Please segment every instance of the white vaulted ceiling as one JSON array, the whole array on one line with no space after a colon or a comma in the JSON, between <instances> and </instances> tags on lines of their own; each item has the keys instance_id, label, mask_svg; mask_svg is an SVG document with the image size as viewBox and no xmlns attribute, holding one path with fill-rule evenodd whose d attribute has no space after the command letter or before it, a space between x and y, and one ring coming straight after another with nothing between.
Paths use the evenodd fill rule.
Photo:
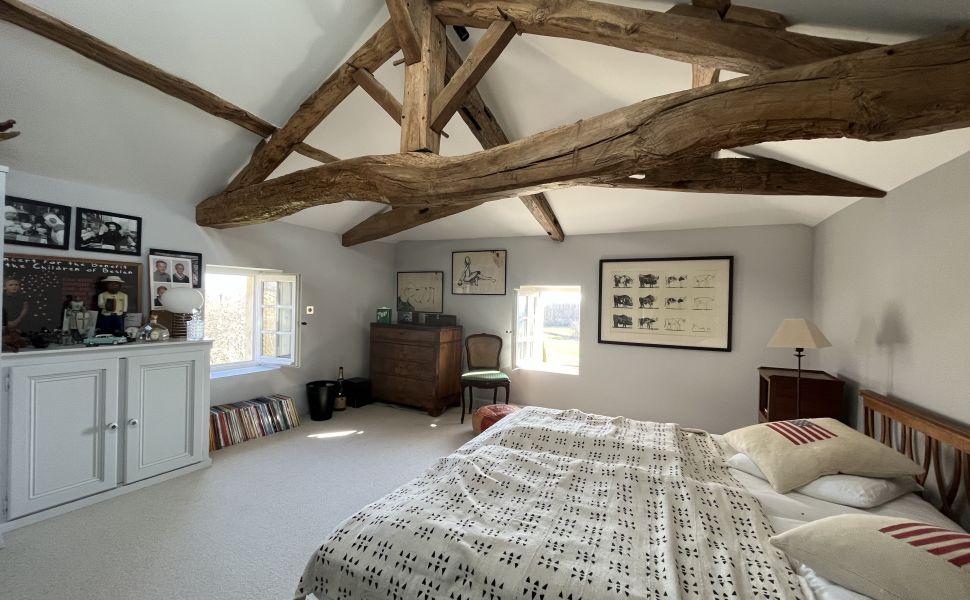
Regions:
<instances>
[{"instance_id":1,"label":"white vaulted ceiling","mask_svg":"<svg viewBox=\"0 0 970 600\"><path fill-rule=\"evenodd\" d=\"M16 118L21 137L0 144L0 163L25 172L148 194L160 201L189 206L221 190L250 154L259 137L105 68L32 33L0 21L0 120ZM165 70L182 77L280 126L308 95L387 18L383 0L293 0L269 3L259 0L101 0L94 2L28 0L31 4ZM641 54L575 41L524 35L514 39L478 87L512 140L591 116L650 97L690 88L690 65ZM566 235L733 225L795 223L813 225L856 200L851 198L777 197L577 188L547 193ZM795 31L883 43L897 42L941 32L949 26L970 26L970 0L814 0L738 0L743 4L785 13ZM767 144L745 150L824 171L888 191L970 150L970 129L893 142L870 143L847 140L819 140ZM339 157L398 152L399 127L363 92L357 89L306 141ZM536 222L516 198L491 203L393 236L387 240L544 235ZM359 202L312 208L285 219L295 224L340 233L384 206ZM445 128L451 137L442 143L442 154L465 154L481 148L458 117ZM386 63L375 75L400 98L403 87L403 68ZM276 171L276 175L319 164L294 154ZM665 11L673 2L616 2ZM461 43L449 32L460 52L467 53L481 33L472 29L472 39Z\"/></svg>"}]
</instances>

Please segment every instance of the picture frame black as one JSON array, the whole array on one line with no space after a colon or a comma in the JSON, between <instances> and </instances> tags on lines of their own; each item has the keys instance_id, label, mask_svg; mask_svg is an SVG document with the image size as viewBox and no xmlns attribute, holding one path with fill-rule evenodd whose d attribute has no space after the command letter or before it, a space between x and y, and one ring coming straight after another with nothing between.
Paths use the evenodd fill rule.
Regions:
<instances>
[{"instance_id":1,"label":"picture frame black","mask_svg":"<svg viewBox=\"0 0 970 600\"><path fill-rule=\"evenodd\" d=\"M3 240L5 244L17 245L62 250L69 250L72 215L72 210L70 206L12 196L5 196L5 223Z\"/></svg>"},{"instance_id":2,"label":"picture frame black","mask_svg":"<svg viewBox=\"0 0 970 600\"><path fill-rule=\"evenodd\" d=\"M601 259L599 264L598 307L598 343L727 352L732 350L733 316L733 256L699 256L626 259Z\"/></svg>"},{"instance_id":3,"label":"picture frame black","mask_svg":"<svg viewBox=\"0 0 970 600\"><path fill-rule=\"evenodd\" d=\"M78 207L75 228L74 249L80 251L140 256L141 250L142 221L141 217Z\"/></svg>"},{"instance_id":4,"label":"picture frame black","mask_svg":"<svg viewBox=\"0 0 970 600\"><path fill-rule=\"evenodd\" d=\"M444 271L405 271L397 273L397 282L396 307L399 313L404 312L443 313L443 291Z\"/></svg>"},{"instance_id":5,"label":"picture frame black","mask_svg":"<svg viewBox=\"0 0 970 600\"><path fill-rule=\"evenodd\" d=\"M168 259L176 261L183 260L188 260L191 264L191 271L189 275L192 288L202 288L203 266L202 254L188 251L166 250L162 249L150 248L148 251L148 266L149 280L153 281L152 276L154 272L154 261L160 259ZM177 272L173 267L169 272L174 276Z\"/></svg>"},{"instance_id":6,"label":"picture frame black","mask_svg":"<svg viewBox=\"0 0 970 600\"><path fill-rule=\"evenodd\" d=\"M452 251L452 280L451 291L452 295L507 295L507 250L501 249L490 249L486 250Z\"/></svg>"}]
</instances>

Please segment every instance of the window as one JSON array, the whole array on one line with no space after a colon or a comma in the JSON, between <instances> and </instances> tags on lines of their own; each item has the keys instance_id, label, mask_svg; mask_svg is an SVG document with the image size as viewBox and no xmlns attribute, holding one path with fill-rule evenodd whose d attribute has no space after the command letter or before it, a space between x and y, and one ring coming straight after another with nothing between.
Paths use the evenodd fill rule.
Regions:
<instances>
[{"instance_id":1,"label":"window","mask_svg":"<svg viewBox=\"0 0 970 600\"><path fill-rule=\"evenodd\" d=\"M213 339L211 362L214 371L223 370L271 368L281 366L298 366L299 276L268 270L208 265L205 274L205 322L206 336Z\"/></svg>"},{"instance_id":2,"label":"window","mask_svg":"<svg viewBox=\"0 0 970 600\"><path fill-rule=\"evenodd\" d=\"M517 290L515 338L515 368L542 370L573 374L579 374L580 313L581 289L577 286L523 286Z\"/></svg>"}]
</instances>

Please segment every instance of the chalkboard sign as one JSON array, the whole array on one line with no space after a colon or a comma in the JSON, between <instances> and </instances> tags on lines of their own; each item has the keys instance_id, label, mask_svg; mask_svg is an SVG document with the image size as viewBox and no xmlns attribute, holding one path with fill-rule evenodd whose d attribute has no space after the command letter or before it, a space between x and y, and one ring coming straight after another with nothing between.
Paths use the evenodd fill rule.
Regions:
<instances>
[{"instance_id":1,"label":"chalkboard sign","mask_svg":"<svg viewBox=\"0 0 970 600\"><path fill-rule=\"evenodd\" d=\"M45 327L54 331L62 327L64 310L70 300L83 300L91 310L97 310L97 295L104 289L100 281L111 274L120 277L124 282L120 287L129 297L129 313L141 312L142 263L121 262L78 258L9 254L4 256L3 263L4 294L3 299L4 322L16 320L26 303L27 311L18 327L23 332L38 331Z\"/></svg>"}]
</instances>

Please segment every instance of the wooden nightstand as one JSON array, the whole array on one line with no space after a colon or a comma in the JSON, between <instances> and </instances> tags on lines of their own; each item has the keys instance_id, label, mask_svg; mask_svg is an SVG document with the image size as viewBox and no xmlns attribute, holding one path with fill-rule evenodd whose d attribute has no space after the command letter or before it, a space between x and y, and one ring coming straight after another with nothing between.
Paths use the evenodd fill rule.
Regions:
<instances>
[{"instance_id":1,"label":"wooden nightstand","mask_svg":"<svg viewBox=\"0 0 970 600\"><path fill-rule=\"evenodd\" d=\"M758 421L762 422L805 418L828 417L844 420L843 389L844 381L822 371L802 369L801 373L800 392L800 402L801 414L796 414L796 370L770 367L759 367L759 396Z\"/></svg>"}]
</instances>

